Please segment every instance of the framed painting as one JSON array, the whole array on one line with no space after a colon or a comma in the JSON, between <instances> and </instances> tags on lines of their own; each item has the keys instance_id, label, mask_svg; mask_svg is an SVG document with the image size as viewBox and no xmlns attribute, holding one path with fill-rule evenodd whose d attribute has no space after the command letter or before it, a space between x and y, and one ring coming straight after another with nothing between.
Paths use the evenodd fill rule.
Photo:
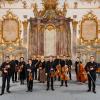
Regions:
<instances>
[{"instance_id":1,"label":"framed painting","mask_svg":"<svg viewBox=\"0 0 100 100\"><path fill-rule=\"evenodd\" d=\"M95 41L98 37L98 22L96 16L94 15L90 12L91 13L89 13L83 17L83 20L81 22L81 39L84 41Z\"/></svg>"},{"instance_id":2,"label":"framed painting","mask_svg":"<svg viewBox=\"0 0 100 100\"><path fill-rule=\"evenodd\" d=\"M20 29L19 31L20 25L20 23L18 19L15 15L10 12L8 12L7 15L6 14L3 18L2 25L2 38L4 42L16 42L19 38L19 33Z\"/></svg>"}]
</instances>

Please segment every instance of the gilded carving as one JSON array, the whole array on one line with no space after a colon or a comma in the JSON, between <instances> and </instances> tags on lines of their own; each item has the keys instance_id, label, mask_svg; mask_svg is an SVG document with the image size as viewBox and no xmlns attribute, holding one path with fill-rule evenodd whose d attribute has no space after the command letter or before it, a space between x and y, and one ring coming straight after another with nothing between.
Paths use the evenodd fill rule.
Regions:
<instances>
[{"instance_id":1,"label":"gilded carving","mask_svg":"<svg viewBox=\"0 0 100 100\"><path fill-rule=\"evenodd\" d=\"M33 5L33 10L35 17L42 17L50 19L55 18L60 15L61 16L66 16L68 5L66 1L65 1L63 6L63 10L60 10L57 8L58 4L58 0L42 0L43 8L43 10L38 11L38 7L36 3L34 4Z\"/></svg>"}]
</instances>

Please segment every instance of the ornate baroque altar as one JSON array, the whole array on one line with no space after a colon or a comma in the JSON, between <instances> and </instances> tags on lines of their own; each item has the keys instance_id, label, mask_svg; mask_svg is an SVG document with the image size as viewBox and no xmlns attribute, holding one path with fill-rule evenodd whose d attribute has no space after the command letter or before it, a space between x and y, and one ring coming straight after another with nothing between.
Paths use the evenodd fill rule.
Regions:
<instances>
[{"instance_id":1,"label":"ornate baroque altar","mask_svg":"<svg viewBox=\"0 0 100 100\"><path fill-rule=\"evenodd\" d=\"M58 3L57 0L43 0L43 10L38 11L37 6L37 4L34 4L34 8L33 6L35 18L30 18L29 20L30 24L29 41L29 45L28 49L29 53L29 56L36 55L43 55L48 56L53 55L51 56L62 55L67 55L71 56L71 36L70 25L71 19L66 17L67 8L66 3L64 3L63 10L58 10L57 5L58 7Z\"/></svg>"}]
</instances>

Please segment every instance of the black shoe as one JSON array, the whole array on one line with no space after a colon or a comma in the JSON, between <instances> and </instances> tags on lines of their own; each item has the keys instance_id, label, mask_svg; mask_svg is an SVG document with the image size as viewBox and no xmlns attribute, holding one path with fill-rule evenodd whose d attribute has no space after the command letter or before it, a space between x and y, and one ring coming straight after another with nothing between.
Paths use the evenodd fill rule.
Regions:
<instances>
[{"instance_id":1,"label":"black shoe","mask_svg":"<svg viewBox=\"0 0 100 100\"><path fill-rule=\"evenodd\" d=\"M87 90L87 92L90 92L92 90Z\"/></svg>"},{"instance_id":2,"label":"black shoe","mask_svg":"<svg viewBox=\"0 0 100 100\"><path fill-rule=\"evenodd\" d=\"M15 81L11 81L14 83L15 83Z\"/></svg>"},{"instance_id":3,"label":"black shoe","mask_svg":"<svg viewBox=\"0 0 100 100\"><path fill-rule=\"evenodd\" d=\"M11 93L11 91L8 91L6 92Z\"/></svg>"},{"instance_id":4,"label":"black shoe","mask_svg":"<svg viewBox=\"0 0 100 100\"><path fill-rule=\"evenodd\" d=\"M62 87L64 85L59 85Z\"/></svg>"},{"instance_id":5,"label":"black shoe","mask_svg":"<svg viewBox=\"0 0 100 100\"><path fill-rule=\"evenodd\" d=\"M2 96L4 93L1 93L0 95Z\"/></svg>"},{"instance_id":6,"label":"black shoe","mask_svg":"<svg viewBox=\"0 0 100 100\"><path fill-rule=\"evenodd\" d=\"M96 94L96 91L94 91L92 92Z\"/></svg>"},{"instance_id":7,"label":"black shoe","mask_svg":"<svg viewBox=\"0 0 100 100\"><path fill-rule=\"evenodd\" d=\"M24 82L21 84L24 85Z\"/></svg>"},{"instance_id":8,"label":"black shoe","mask_svg":"<svg viewBox=\"0 0 100 100\"><path fill-rule=\"evenodd\" d=\"M33 90L30 90L31 93Z\"/></svg>"},{"instance_id":9,"label":"black shoe","mask_svg":"<svg viewBox=\"0 0 100 100\"><path fill-rule=\"evenodd\" d=\"M56 89L51 89L53 91Z\"/></svg>"},{"instance_id":10,"label":"black shoe","mask_svg":"<svg viewBox=\"0 0 100 100\"><path fill-rule=\"evenodd\" d=\"M45 89L48 91L49 89L50 88Z\"/></svg>"},{"instance_id":11,"label":"black shoe","mask_svg":"<svg viewBox=\"0 0 100 100\"><path fill-rule=\"evenodd\" d=\"M68 85L64 85L67 87L68 87Z\"/></svg>"},{"instance_id":12,"label":"black shoe","mask_svg":"<svg viewBox=\"0 0 100 100\"><path fill-rule=\"evenodd\" d=\"M29 90L25 91L28 92L29 92Z\"/></svg>"}]
</instances>

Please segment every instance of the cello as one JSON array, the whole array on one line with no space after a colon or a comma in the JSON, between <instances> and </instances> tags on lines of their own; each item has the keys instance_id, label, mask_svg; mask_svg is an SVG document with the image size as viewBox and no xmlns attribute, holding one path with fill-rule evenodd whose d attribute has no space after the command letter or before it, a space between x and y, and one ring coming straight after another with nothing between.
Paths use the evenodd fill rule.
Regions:
<instances>
[{"instance_id":1,"label":"cello","mask_svg":"<svg viewBox=\"0 0 100 100\"><path fill-rule=\"evenodd\" d=\"M65 80L63 81L69 80L68 73L68 66L66 65L62 67L61 70L61 80Z\"/></svg>"},{"instance_id":2,"label":"cello","mask_svg":"<svg viewBox=\"0 0 100 100\"><path fill-rule=\"evenodd\" d=\"M56 77L60 77L61 73L61 65L60 64L56 66Z\"/></svg>"}]
</instances>

